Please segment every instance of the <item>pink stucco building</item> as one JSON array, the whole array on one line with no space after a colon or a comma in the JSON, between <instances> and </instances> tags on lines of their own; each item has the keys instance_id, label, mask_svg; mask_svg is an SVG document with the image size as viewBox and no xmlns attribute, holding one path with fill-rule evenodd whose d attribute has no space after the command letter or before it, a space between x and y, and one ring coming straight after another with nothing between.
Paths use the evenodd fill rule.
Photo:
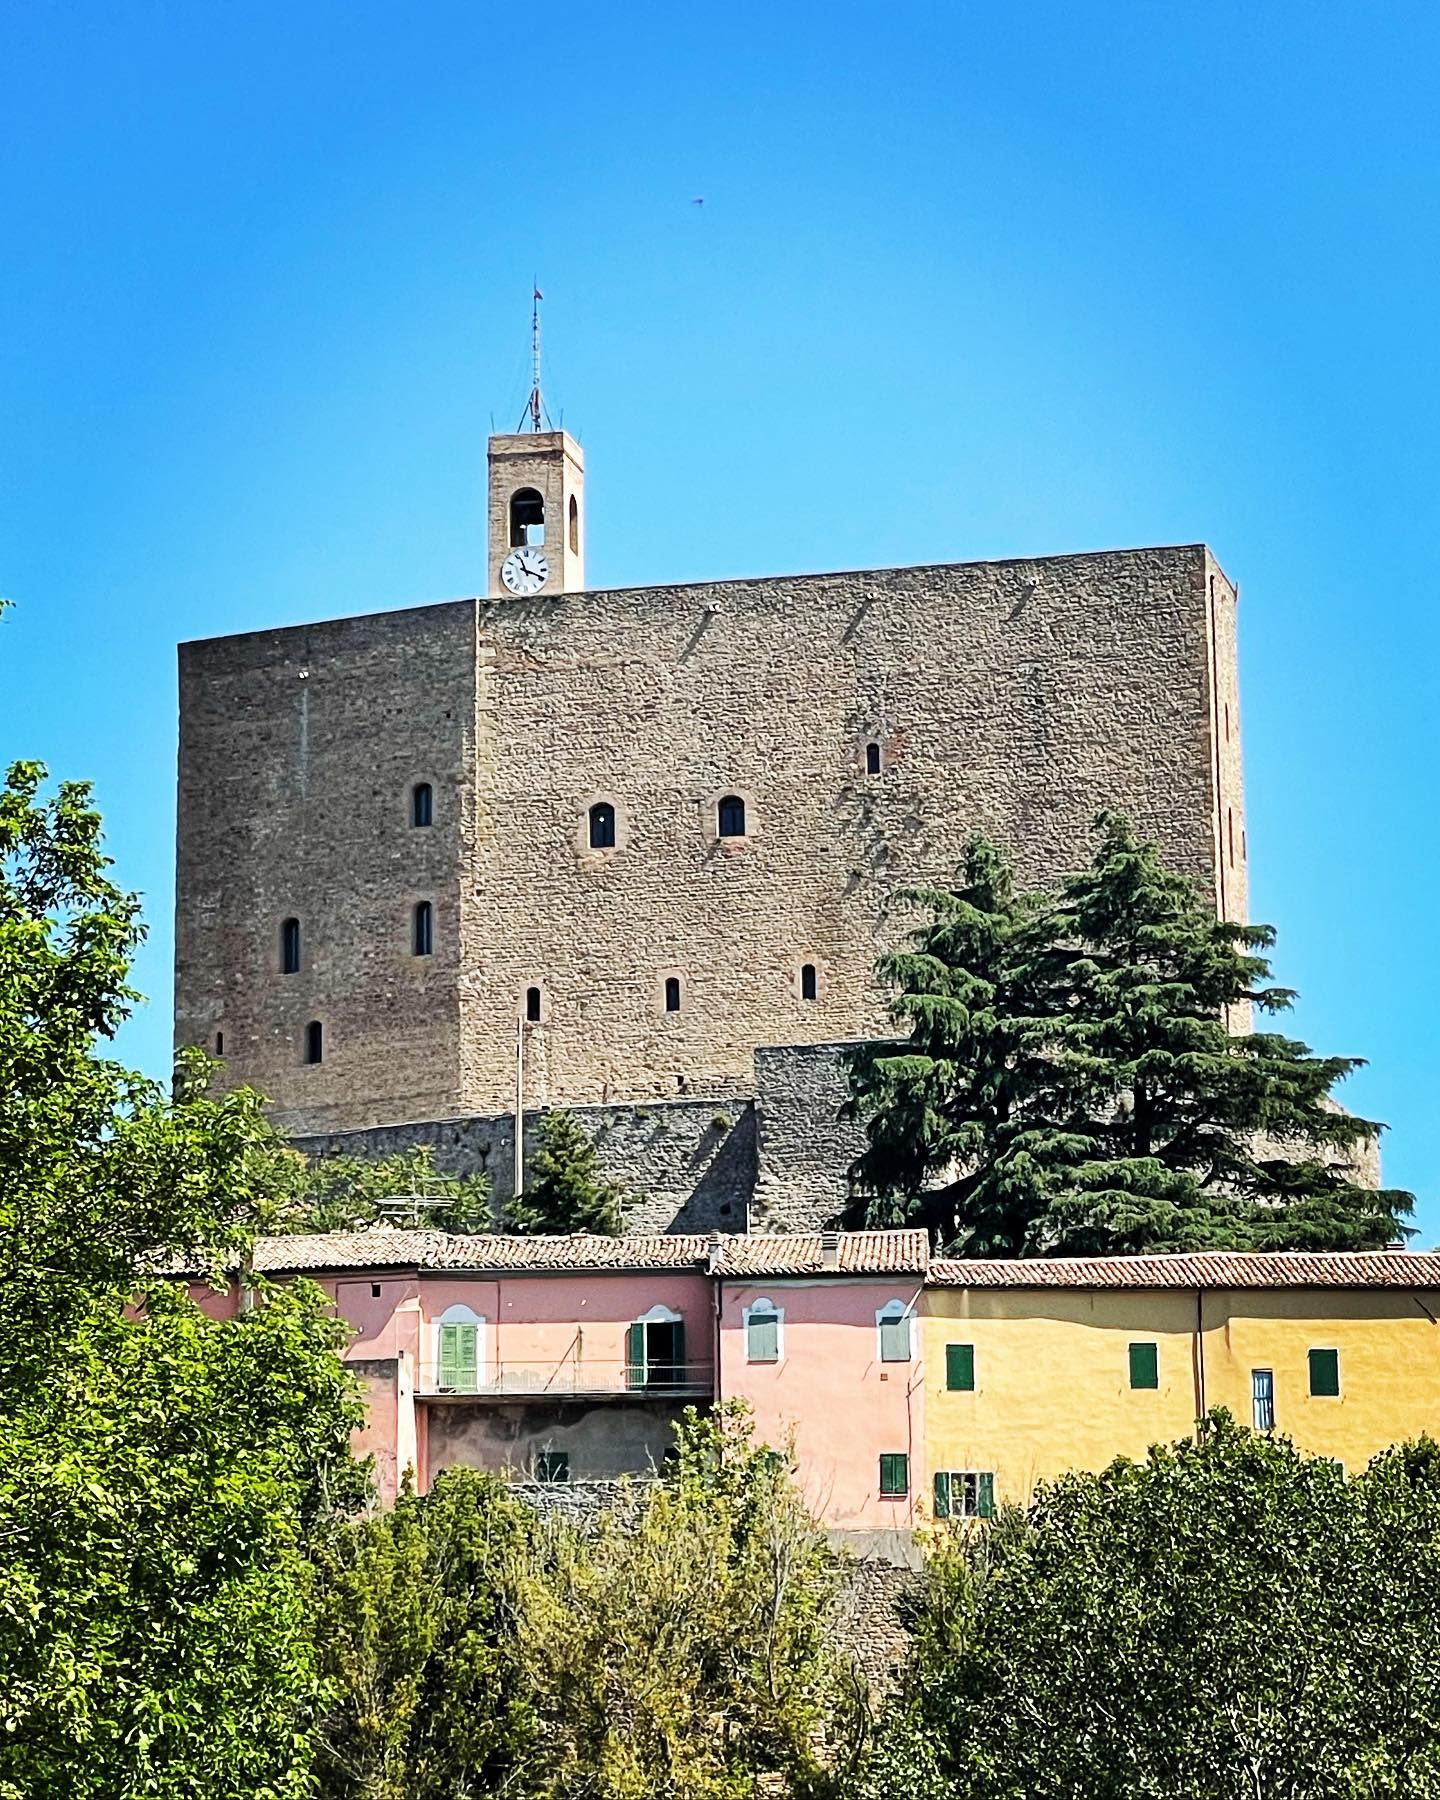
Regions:
<instances>
[{"instance_id":1,"label":"pink stucco building","mask_svg":"<svg viewBox=\"0 0 1440 1800\"><path fill-rule=\"evenodd\" d=\"M345 1356L368 1390L368 1419L358 1448L374 1456L381 1498L392 1498L407 1467L423 1490L443 1467L464 1463L549 1483L645 1475L665 1460L681 1410L735 1397L749 1401L764 1441L794 1444L806 1497L823 1523L843 1532L907 1529L914 1523L924 1387L917 1305L927 1260L923 1231L716 1236L516 1238L377 1228L368 1231L265 1239L256 1246L255 1269L272 1279L305 1274L322 1284L354 1331ZM220 1311L239 1305L238 1291L204 1300Z\"/></svg>"}]
</instances>

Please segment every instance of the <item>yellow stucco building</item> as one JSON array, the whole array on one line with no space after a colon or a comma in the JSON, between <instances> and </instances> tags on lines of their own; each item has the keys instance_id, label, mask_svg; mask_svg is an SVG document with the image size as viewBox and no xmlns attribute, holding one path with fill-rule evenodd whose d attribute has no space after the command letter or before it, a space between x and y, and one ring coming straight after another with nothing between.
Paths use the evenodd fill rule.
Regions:
<instances>
[{"instance_id":1,"label":"yellow stucco building","mask_svg":"<svg viewBox=\"0 0 1440 1800\"><path fill-rule=\"evenodd\" d=\"M1151 1443L1184 1437L1210 1407L1225 1406L1240 1422L1284 1432L1308 1453L1333 1457L1354 1471L1389 1444L1440 1431L1440 1255L1395 1250L1370 1253L1218 1253L1105 1259L930 1263L923 1302L927 1499L939 1516L982 1516L1000 1502L1025 1502L1037 1482L1074 1469L1098 1470L1118 1456L1141 1457Z\"/></svg>"}]
</instances>

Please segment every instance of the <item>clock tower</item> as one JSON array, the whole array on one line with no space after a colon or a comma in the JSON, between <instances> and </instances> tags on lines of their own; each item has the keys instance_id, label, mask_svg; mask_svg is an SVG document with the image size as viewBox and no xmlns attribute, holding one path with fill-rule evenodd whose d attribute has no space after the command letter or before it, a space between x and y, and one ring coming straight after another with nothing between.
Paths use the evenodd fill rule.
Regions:
<instances>
[{"instance_id":1,"label":"clock tower","mask_svg":"<svg viewBox=\"0 0 1440 1800\"><path fill-rule=\"evenodd\" d=\"M564 430L530 430L490 437L488 455L488 593L499 598L524 598L579 591L584 588L584 459L580 445Z\"/></svg>"}]
</instances>

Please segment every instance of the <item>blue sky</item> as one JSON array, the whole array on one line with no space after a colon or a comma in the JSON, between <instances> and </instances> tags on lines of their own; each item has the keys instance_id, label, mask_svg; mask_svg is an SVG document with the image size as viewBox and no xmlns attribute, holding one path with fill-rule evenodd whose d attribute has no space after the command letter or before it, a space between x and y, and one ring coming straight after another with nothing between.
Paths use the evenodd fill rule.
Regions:
<instances>
[{"instance_id":1,"label":"blue sky","mask_svg":"<svg viewBox=\"0 0 1440 1800\"><path fill-rule=\"evenodd\" d=\"M124 1053L154 1073L167 1067L177 640L462 595L483 587L484 438L517 423L526 388L529 279L545 288L549 400L587 447L590 579L604 585L1208 540L1239 584L1253 911L1279 927L1278 974L1303 992L1296 1028L1320 1049L1369 1057L1345 1098L1388 1122L1386 1177L1419 1191L1422 1241L1440 1238L1440 1146L1436 1126L1437 515L1440 395L1440 10L1431 5L879 4L572 5L76 2L0 10L0 586L19 606L0 630L0 758L29 754L96 783L121 879L144 892L151 933L138 978L153 1002L126 1030Z\"/></svg>"}]
</instances>

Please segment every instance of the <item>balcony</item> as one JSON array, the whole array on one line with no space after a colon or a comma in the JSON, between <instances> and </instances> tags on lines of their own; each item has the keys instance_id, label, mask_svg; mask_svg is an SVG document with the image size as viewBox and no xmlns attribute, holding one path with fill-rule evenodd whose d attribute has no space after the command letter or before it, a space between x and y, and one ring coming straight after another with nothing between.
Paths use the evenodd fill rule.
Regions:
<instances>
[{"instance_id":1,"label":"balcony","mask_svg":"<svg viewBox=\"0 0 1440 1800\"><path fill-rule=\"evenodd\" d=\"M453 1385L441 1385L434 1369L424 1370L419 1391L422 1398L444 1402L551 1399L556 1400L635 1400L711 1398L715 1388L712 1362L630 1364L622 1360L580 1359L574 1357L555 1362L493 1363L480 1370L471 1383L462 1378Z\"/></svg>"}]
</instances>

